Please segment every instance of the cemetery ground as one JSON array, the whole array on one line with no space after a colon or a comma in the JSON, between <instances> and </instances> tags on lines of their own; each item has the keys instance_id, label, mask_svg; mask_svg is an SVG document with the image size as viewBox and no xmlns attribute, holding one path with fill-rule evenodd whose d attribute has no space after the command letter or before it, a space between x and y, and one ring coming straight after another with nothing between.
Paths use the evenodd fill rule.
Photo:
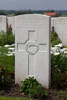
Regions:
<instances>
[{"instance_id":1,"label":"cemetery ground","mask_svg":"<svg viewBox=\"0 0 67 100\"><path fill-rule=\"evenodd\" d=\"M51 34L51 84L50 89L46 90L48 89L43 89L42 85L38 83L35 79L31 78L28 79L23 82L23 85L22 83L20 87L18 84L15 84L15 80L14 76L15 70L15 51L14 36L13 36L11 28L9 29L8 30L7 34L1 34L0 37L0 95L3 96L9 96L7 97L0 97L1 100L4 100L4 98L8 100L8 99L11 100L15 99L15 97L17 97L16 100L18 99L23 100L29 100L27 99L32 100L28 98L30 97L31 99L31 97L39 99L41 98L43 100L49 97L50 96L60 96L67 99L67 47L63 47L62 43L58 37L58 34L57 36L56 32ZM22 97L23 98L18 98L18 97ZM50 99L53 100L55 99ZM66 99L61 99L64 100ZM10 96L12 97L9 97Z\"/></svg>"},{"instance_id":2,"label":"cemetery ground","mask_svg":"<svg viewBox=\"0 0 67 100\"><path fill-rule=\"evenodd\" d=\"M29 97L28 98L24 97L24 94L23 93L20 93L20 87L18 85L14 85L14 70L16 69L14 68L15 64L14 64L14 61L15 61L14 46L11 45L0 46L0 73L1 73L0 75L0 95L3 95L3 96L15 96L13 99L12 97L0 97L0 100L4 100L5 99L5 100L8 100L9 99L9 100L15 100L16 99L16 100L32 100L32 99L29 99ZM11 77L9 77L10 79L8 80L8 82L6 82L6 80L3 79L3 81L1 80L1 74L3 75L4 74L6 73L7 75L4 75L4 78L8 77L7 75L11 76ZM15 98L15 97L19 97L20 96L20 97L24 97L24 98ZM1 73L1 69L2 71L5 71ZM1 85L2 85L2 90L1 90ZM11 83L9 82L11 80L12 82ZM3 83L3 82L6 82L6 84ZM8 85L11 84L11 87ZM7 87L5 87L7 83ZM2 84L1 84L1 81L2 81ZM5 87L5 90L3 88ZM11 88L10 90L9 88ZM7 89L7 90L6 89Z\"/></svg>"},{"instance_id":3,"label":"cemetery ground","mask_svg":"<svg viewBox=\"0 0 67 100\"><path fill-rule=\"evenodd\" d=\"M14 72L14 61L15 57L13 53L12 55L12 49L15 47L8 47L0 46L0 67L4 66L3 67L3 68L9 70L9 72ZM7 45L6 44L6 46L7 46Z\"/></svg>"},{"instance_id":4,"label":"cemetery ground","mask_svg":"<svg viewBox=\"0 0 67 100\"><path fill-rule=\"evenodd\" d=\"M63 47L62 43L58 40L58 42L55 41L58 39L56 35L56 34L55 32L54 36L51 37L56 39L52 39L52 44L53 46L51 48L51 72L52 70L51 77L51 88L47 90L45 88L44 92L45 98L46 96L49 97L49 95L54 96L54 95L58 95L67 99L67 76L66 78L67 74L67 50L66 52L67 48L67 47ZM0 86L2 85L2 89L0 88L1 89L0 91L0 95L3 96L9 96L7 97L0 97L1 100L4 100L4 98L8 100L8 99L11 100L15 99L15 97L24 97L22 98L16 98L16 100L28 100L27 96L25 95L24 94L24 93L20 91L20 87L16 84L15 86L14 82L14 78L15 62L14 63L15 59L15 46L14 44L8 45L9 44L1 46L0 47L0 72L1 72L0 77ZM4 77L1 81L1 74L5 76ZM8 97L10 96L14 97L14 98ZM33 100L31 99L29 99L29 100ZM6 84L7 82L7 86ZM5 91L4 89L5 87ZM1 71L2 70L2 73Z\"/></svg>"},{"instance_id":5,"label":"cemetery ground","mask_svg":"<svg viewBox=\"0 0 67 100\"><path fill-rule=\"evenodd\" d=\"M1 95L0 100L35 100L33 99L25 98L21 98L13 97L15 98L11 97L2 97Z\"/></svg>"},{"instance_id":6,"label":"cemetery ground","mask_svg":"<svg viewBox=\"0 0 67 100\"><path fill-rule=\"evenodd\" d=\"M7 69L10 73L10 74L14 75L14 59L15 59L14 55L14 51L12 50L14 50L14 46L4 45L6 46L1 46L0 49L0 64L1 66L0 67L4 67L4 69ZM18 85L14 85L14 83L12 83L12 85L11 90L8 90L7 92L3 90L0 90L0 95L9 96L15 96L24 97L24 94L18 91L19 89L20 91L20 87ZM52 95L57 95L67 98L67 91L65 90L66 91L62 90L62 86L60 91L59 89L59 91L55 89L45 90L45 93L43 93L47 96L49 96L49 94ZM15 98L2 97L1 98L0 96L1 100L4 100L4 98L8 100L9 98L9 100L13 100L14 99L15 100ZM58 81L59 83L56 82L55 86L56 85L58 84L59 86L61 83L62 81L63 83L62 78L59 82L59 80L56 79L56 81ZM27 99L25 98L21 98L23 99L19 98L16 98L18 100L28 100L28 97ZM59 56L58 54L58 57L55 59L56 61ZM55 83L53 79L53 84L52 85ZM52 62L55 64L57 63ZM59 69L54 70L56 71ZM8 49L11 48L13 49ZM58 75L57 77L59 77Z\"/></svg>"}]
</instances>

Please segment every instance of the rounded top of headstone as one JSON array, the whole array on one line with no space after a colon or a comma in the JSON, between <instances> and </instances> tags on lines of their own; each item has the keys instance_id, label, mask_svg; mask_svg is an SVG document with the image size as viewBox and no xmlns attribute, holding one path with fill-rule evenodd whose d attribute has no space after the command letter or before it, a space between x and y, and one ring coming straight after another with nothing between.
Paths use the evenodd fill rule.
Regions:
<instances>
[{"instance_id":1,"label":"rounded top of headstone","mask_svg":"<svg viewBox=\"0 0 67 100\"><path fill-rule=\"evenodd\" d=\"M17 17L29 16L29 17L32 16L38 16L47 17L51 17L46 15L40 14L26 14L22 15L14 16Z\"/></svg>"},{"instance_id":2,"label":"rounded top of headstone","mask_svg":"<svg viewBox=\"0 0 67 100\"><path fill-rule=\"evenodd\" d=\"M0 15L0 17L4 17L5 19L6 15Z\"/></svg>"}]
</instances>

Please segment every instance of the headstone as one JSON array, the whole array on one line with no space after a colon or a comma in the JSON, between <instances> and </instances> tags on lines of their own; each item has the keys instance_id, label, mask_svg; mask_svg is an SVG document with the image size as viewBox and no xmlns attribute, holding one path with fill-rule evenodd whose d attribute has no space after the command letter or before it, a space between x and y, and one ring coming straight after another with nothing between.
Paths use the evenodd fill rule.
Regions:
<instances>
[{"instance_id":1,"label":"headstone","mask_svg":"<svg viewBox=\"0 0 67 100\"><path fill-rule=\"evenodd\" d=\"M30 76L34 76L39 82L40 83L45 87L47 88L49 87L50 71L50 61L49 44L50 44L49 41L50 24L50 17L45 15L31 14L27 14L29 15L24 15L16 16L15 19L15 42L16 46L15 47L16 51L15 62L15 82L20 84L20 82L24 80L24 79L29 77Z\"/></svg>"},{"instance_id":2,"label":"headstone","mask_svg":"<svg viewBox=\"0 0 67 100\"><path fill-rule=\"evenodd\" d=\"M1 31L6 32L7 30L7 17L2 15L0 15L0 33Z\"/></svg>"},{"instance_id":3,"label":"headstone","mask_svg":"<svg viewBox=\"0 0 67 100\"><path fill-rule=\"evenodd\" d=\"M10 27L12 27L12 31L14 35L15 33L15 17L14 16L12 17L8 17L8 27L12 26Z\"/></svg>"},{"instance_id":4,"label":"headstone","mask_svg":"<svg viewBox=\"0 0 67 100\"><path fill-rule=\"evenodd\" d=\"M53 25L56 33L57 31L57 33L59 37L62 42L63 45L66 46L67 46L67 17L54 17L56 18L51 18L51 29Z\"/></svg>"}]
</instances>

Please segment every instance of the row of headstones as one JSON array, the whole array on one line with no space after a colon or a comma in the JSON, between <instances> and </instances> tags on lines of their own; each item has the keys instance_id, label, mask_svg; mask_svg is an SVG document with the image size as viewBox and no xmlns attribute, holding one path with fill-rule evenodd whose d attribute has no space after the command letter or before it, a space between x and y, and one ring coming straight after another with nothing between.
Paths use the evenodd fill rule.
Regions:
<instances>
[{"instance_id":1,"label":"row of headstones","mask_svg":"<svg viewBox=\"0 0 67 100\"><path fill-rule=\"evenodd\" d=\"M47 88L49 87L50 79L50 33L49 35L51 28L51 18L49 16L37 14L29 14L25 15L16 16L12 19L10 18L8 22L11 23L11 21L14 29L15 35L15 53L16 51L15 60L15 82L20 84L22 80L23 81L26 78L30 76L34 76L39 82L40 83L45 87Z\"/></svg>"},{"instance_id":2,"label":"row of headstones","mask_svg":"<svg viewBox=\"0 0 67 100\"><path fill-rule=\"evenodd\" d=\"M16 83L20 84L21 82L22 81L27 78L30 77L34 76L38 81L40 83L45 87L47 88L49 87L50 73L50 52L49 48L50 42L50 33L49 35L50 29L50 24L51 20L49 16L37 14L29 14L25 15L16 16L12 19L11 17L8 21L8 23L12 24L13 27L14 25L15 39L15 54L16 52L15 57L15 83ZM6 19L8 19L4 16L1 16L2 19L0 20L2 25L6 25L3 23L6 23Z\"/></svg>"},{"instance_id":3,"label":"row of headstones","mask_svg":"<svg viewBox=\"0 0 67 100\"><path fill-rule=\"evenodd\" d=\"M0 15L0 35L3 31L4 32L6 33L9 26L10 27L11 25L13 33L15 33L14 29L15 31L15 17L9 17L2 15Z\"/></svg>"},{"instance_id":4,"label":"row of headstones","mask_svg":"<svg viewBox=\"0 0 67 100\"><path fill-rule=\"evenodd\" d=\"M67 17L53 17L55 18L51 18L51 32L52 30L52 26L55 32L57 32L57 33L63 44L63 45L67 46L67 36L66 38L67 32ZM9 17L4 16L0 16L0 33L2 31L6 32L7 30L7 23L9 28L10 25L12 28L13 33L15 34L15 20L17 17L17 16ZM18 16L18 19L19 21L20 17L20 16ZM22 14L21 16L23 16Z\"/></svg>"}]
</instances>

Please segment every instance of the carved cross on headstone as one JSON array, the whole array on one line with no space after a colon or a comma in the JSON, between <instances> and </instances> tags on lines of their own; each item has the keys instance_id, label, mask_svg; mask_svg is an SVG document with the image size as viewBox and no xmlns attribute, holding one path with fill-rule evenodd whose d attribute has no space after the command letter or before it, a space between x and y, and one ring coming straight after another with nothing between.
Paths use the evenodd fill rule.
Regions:
<instances>
[{"instance_id":1,"label":"carved cross on headstone","mask_svg":"<svg viewBox=\"0 0 67 100\"><path fill-rule=\"evenodd\" d=\"M50 55L49 50L49 40L50 24L50 17L48 16L37 14L26 14L28 15L24 15L16 16L15 19L15 42L16 46L15 47L16 52L15 61L15 82L17 83L21 83L21 81L22 81L30 76L34 76L35 79L45 87L48 88L49 86L49 72L50 60L49 53Z\"/></svg>"},{"instance_id":2,"label":"carved cross on headstone","mask_svg":"<svg viewBox=\"0 0 67 100\"><path fill-rule=\"evenodd\" d=\"M38 42L36 38L36 31L35 30L31 30L29 31L28 32L28 39L23 43L17 43L17 49L19 52L23 52L24 51L28 53L28 75L30 75L29 68L30 70L29 62L30 64L30 61L29 56L32 55L32 56L36 55L39 51L42 52L46 52L44 49L46 48L44 47L48 44L43 43L45 44L39 43Z\"/></svg>"}]
</instances>

